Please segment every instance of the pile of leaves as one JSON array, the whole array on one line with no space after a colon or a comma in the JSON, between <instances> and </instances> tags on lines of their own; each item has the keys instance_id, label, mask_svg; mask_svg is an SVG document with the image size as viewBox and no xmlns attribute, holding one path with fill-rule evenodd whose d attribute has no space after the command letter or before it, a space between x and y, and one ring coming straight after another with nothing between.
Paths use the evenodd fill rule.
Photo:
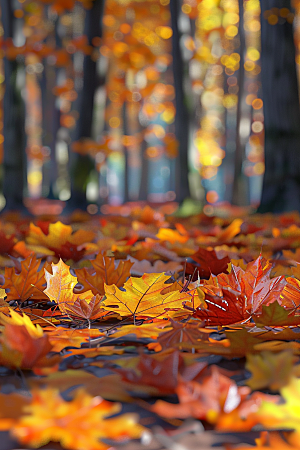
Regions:
<instances>
[{"instance_id":1,"label":"pile of leaves","mask_svg":"<svg viewBox=\"0 0 300 450\"><path fill-rule=\"evenodd\" d=\"M91 450L106 449L137 438L150 442L159 423L168 440L192 418L206 430L221 432L263 432L253 444L254 448L300 448L300 363L300 217L298 213L279 216L209 217L202 214L185 218L175 217L170 204L154 210L149 206L129 205L116 209L107 209L107 215L92 218L82 214L73 215L67 224L47 218L30 221L14 216L0 222L0 431L8 433L22 445L33 449L55 441L65 448L75 450ZM272 430L284 430L281 435Z\"/></svg>"}]
</instances>

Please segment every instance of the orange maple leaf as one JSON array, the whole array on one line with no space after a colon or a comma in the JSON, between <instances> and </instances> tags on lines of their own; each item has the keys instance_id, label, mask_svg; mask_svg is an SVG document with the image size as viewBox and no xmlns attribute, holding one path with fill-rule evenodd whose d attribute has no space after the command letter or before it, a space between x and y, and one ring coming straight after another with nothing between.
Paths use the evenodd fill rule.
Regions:
<instances>
[{"instance_id":1,"label":"orange maple leaf","mask_svg":"<svg viewBox=\"0 0 300 450\"><path fill-rule=\"evenodd\" d=\"M112 418L106 418L119 412L122 405L104 400L100 397L92 397L82 389L77 390L74 399L69 402L64 401L58 390L51 388L41 390L33 390L31 403L23 407L23 414L16 422L11 429L11 434L25 446L38 447L52 441L60 442L63 447L74 450L90 449L97 450L104 450L112 447L104 443L100 439L111 439L118 441L140 437L145 429L137 423L137 416L129 413Z\"/></svg>"},{"instance_id":2,"label":"orange maple leaf","mask_svg":"<svg viewBox=\"0 0 300 450\"><path fill-rule=\"evenodd\" d=\"M130 275L130 270L134 263L128 260L126 261L120 261L117 267L115 269L115 258L111 258L99 253L96 258L97 259L91 261L94 270L92 274L87 268L74 270L78 278L78 282L82 284L85 291L90 289L95 294L105 295L104 284L109 285L115 284L116 286L121 287Z\"/></svg>"},{"instance_id":3,"label":"orange maple leaf","mask_svg":"<svg viewBox=\"0 0 300 450\"><path fill-rule=\"evenodd\" d=\"M10 367L26 369L32 368L36 366L51 365L57 362L57 359L46 359L45 356L52 350L52 346L49 341L48 336L44 334L42 329L39 325L35 326L26 314L21 315L10 309L9 311L10 317L0 313L0 323L4 325L4 330L0 340L1 344L0 359L0 364Z\"/></svg>"},{"instance_id":4,"label":"orange maple leaf","mask_svg":"<svg viewBox=\"0 0 300 450\"><path fill-rule=\"evenodd\" d=\"M36 299L40 300L48 297L43 293L45 281L44 272L43 270L38 271L41 261L36 258L36 256L30 256L23 261L21 261L21 272L17 273L15 268L5 267L5 283L3 286L4 289L10 289L7 293L7 301L16 300L23 302L30 299L31 300Z\"/></svg>"}]
</instances>

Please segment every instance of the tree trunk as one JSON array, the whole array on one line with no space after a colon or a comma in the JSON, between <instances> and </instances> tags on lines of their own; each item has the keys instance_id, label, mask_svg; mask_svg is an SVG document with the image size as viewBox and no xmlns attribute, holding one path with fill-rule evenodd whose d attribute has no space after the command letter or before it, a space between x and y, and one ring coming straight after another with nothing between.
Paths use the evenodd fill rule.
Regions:
<instances>
[{"instance_id":1,"label":"tree trunk","mask_svg":"<svg viewBox=\"0 0 300 450\"><path fill-rule=\"evenodd\" d=\"M5 88L3 103L3 109L4 113L3 122L4 148L3 169L4 169L3 182L3 194L6 200L6 205L4 211L20 210L26 212L23 202L23 191L25 187L26 177L26 161L25 148L26 144L25 125L25 106L21 94L21 90L17 83L18 71L20 70L19 63L15 60L10 60L4 57ZM13 22L14 18L11 0L0 0L3 30L5 40L13 38Z\"/></svg>"},{"instance_id":2,"label":"tree trunk","mask_svg":"<svg viewBox=\"0 0 300 450\"><path fill-rule=\"evenodd\" d=\"M130 200L129 195L129 171L130 173L129 164L129 159L128 150L125 145L124 148L124 203L129 201ZM123 106L122 114L123 122L123 131L124 135L129 135L128 122L128 106L126 101L124 101Z\"/></svg>"},{"instance_id":3,"label":"tree trunk","mask_svg":"<svg viewBox=\"0 0 300 450\"><path fill-rule=\"evenodd\" d=\"M42 196L51 199L57 198L55 190L55 183L57 179L56 144L57 138L57 133L60 127L60 111L56 104L56 98L53 93L53 89L57 83L57 77L59 69L45 63L40 82L42 113L42 127L43 131L42 138L42 145L50 148L50 153L49 160L45 161L42 168L43 172L43 181ZM49 44L54 43L58 49L61 45L61 40L58 34L58 19L57 17L52 21L53 29L53 33L45 39L47 44L49 39ZM49 8L47 7L47 13Z\"/></svg>"},{"instance_id":4,"label":"tree trunk","mask_svg":"<svg viewBox=\"0 0 300 450\"><path fill-rule=\"evenodd\" d=\"M149 162L148 158L146 154L147 146L146 142L144 140L141 144L142 163L141 170L141 179L140 184L139 195L138 197L140 201L148 201L148 194L149 194L148 190L149 166Z\"/></svg>"},{"instance_id":5,"label":"tree trunk","mask_svg":"<svg viewBox=\"0 0 300 450\"><path fill-rule=\"evenodd\" d=\"M271 26L264 17L264 12L273 8L286 8L291 9L291 0L262 0L261 5L261 15L262 49L261 54L262 78L262 90L264 106L265 144L265 170L261 202L258 212L269 212L278 213L293 210L300 210L300 115L298 85L297 80L295 58L295 49L293 33L293 24L280 17L277 24Z\"/></svg>"},{"instance_id":6,"label":"tree trunk","mask_svg":"<svg viewBox=\"0 0 300 450\"><path fill-rule=\"evenodd\" d=\"M236 145L234 165L234 175L232 193L232 205L245 206L249 204L249 197L248 192L247 179L243 171L243 162L245 158L245 139L241 137L240 130L241 120L243 116L243 106L245 106L244 91L245 74L244 63L245 41L244 22L243 17L244 11L243 4L243 0L239 0L239 14L240 18L239 25L240 49L240 67L238 73L238 81L239 91L237 108L236 119Z\"/></svg>"},{"instance_id":7,"label":"tree trunk","mask_svg":"<svg viewBox=\"0 0 300 450\"><path fill-rule=\"evenodd\" d=\"M96 62L88 55L84 56L83 71L82 88L78 95L77 108L79 115L73 140L76 141L82 138L91 138L95 91L97 87L97 77ZM87 205L86 193L86 189L90 173L94 166L94 162L89 155L82 155L71 152L70 157L71 191L71 197L68 203L68 209L86 209ZM94 0L92 8L86 11L85 26L84 34L87 36L89 45L93 46L93 38L102 35L102 19L104 7L104 0Z\"/></svg>"},{"instance_id":8,"label":"tree trunk","mask_svg":"<svg viewBox=\"0 0 300 450\"><path fill-rule=\"evenodd\" d=\"M188 145L189 123L189 117L188 110L185 103L183 84L184 77L183 68L183 61L180 48L180 35L178 27L178 18L180 10L180 2L177 0L172 0L170 3L171 23L173 32L172 39L172 52L173 62L172 62L175 93L175 104L176 108L175 125L175 129L176 137L179 143L179 155L177 159L176 196L177 201L182 202L185 198L190 197L190 194L188 178Z\"/></svg>"}]
</instances>

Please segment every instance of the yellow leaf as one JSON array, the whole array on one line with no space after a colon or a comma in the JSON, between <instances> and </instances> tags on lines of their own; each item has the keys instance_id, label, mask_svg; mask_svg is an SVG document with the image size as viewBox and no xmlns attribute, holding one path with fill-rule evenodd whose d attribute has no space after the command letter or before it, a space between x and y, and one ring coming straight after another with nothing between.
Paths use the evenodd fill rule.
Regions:
<instances>
[{"instance_id":1,"label":"yellow leaf","mask_svg":"<svg viewBox=\"0 0 300 450\"><path fill-rule=\"evenodd\" d=\"M81 294L76 294L72 291L77 283L77 278L70 273L70 267L67 265L60 259L57 264L52 264L52 270L53 274L49 273L45 268L45 278L47 283L47 287L44 291L51 301L55 301L58 305L63 314L67 314L66 305L74 305L77 299L84 298L88 302L92 299L93 295L92 291L88 291Z\"/></svg>"},{"instance_id":2,"label":"yellow leaf","mask_svg":"<svg viewBox=\"0 0 300 450\"><path fill-rule=\"evenodd\" d=\"M264 426L271 429L292 429L295 431L290 435L288 437L288 441L294 444L297 443L297 448L299 448L300 430L300 379L293 377L288 385L279 390L286 403L275 404L271 402L263 401L257 413L260 423Z\"/></svg>"},{"instance_id":3,"label":"yellow leaf","mask_svg":"<svg viewBox=\"0 0 300 450\"><path fill-rule=\"evenodd\" d=\"M32 338L39 338L43 336L43 332L42 328L38 325L35 326L32 322L29 316L25 314L21 315L16 312L12 309L9 309L9 312L10 316L8 316L0 312L0 323L4 325L9 325L24 326L29 334Z\"/></svg>"},{"instance_id":4,"label":"yellow leaf","mask_svg":"<svg viewBox=\"0 0 300 450\"><path fill-rule=\"evenodd\" d=\"M79 230L74 233L72 227L64 224L59 221L49 225L49 232L46 236L40 228L32 223L30 223L29 232L27 239L28 244L35 245L42 245L48 248L60 248L64 243L68 242L74 245L79 245L93 240L95 236L93 232L85 230Z\"/></svg>"},{"instance_id":5,"label":"yellow leaf","mask_svg":"<svg viewBox=\"0 0 300 450\"><path fill-rule=\"evenodd\" d=\"M171 277L162 273L160 274L145 274L140 278L131 277L124 285L125 291L118 289L115 285L105 286L106 299L103 303L103 308L112 311L118 312L122 317L133 316L134 320L138 316L157 317L165 313L166 309L182 308L182 302L179 291L175 291L162 295L161 291L170 285L164 283Z\"/></svg>"},{"instance_id":6,"label":"yellow leaf","mask_svg":"<svg viewBox=\"0 0 300 450\"><path fill-rule=\"evenodd\" d=\"M247 385L253 390L263 389L269 387L272 391L276 391L287 384L290 380L293 374L293 365L295 361L292 351L287 350L276 354L268 351L261 352L260 354L248 354L247 357L246 369L252 373L252 377L247 381Z\"/></svg>"}]
</instances>

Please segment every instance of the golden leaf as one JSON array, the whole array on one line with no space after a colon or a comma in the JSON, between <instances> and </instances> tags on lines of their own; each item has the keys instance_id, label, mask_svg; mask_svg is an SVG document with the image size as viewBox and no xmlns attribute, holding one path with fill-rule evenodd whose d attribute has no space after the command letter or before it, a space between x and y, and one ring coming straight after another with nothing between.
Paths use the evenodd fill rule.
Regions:
<instances>
[{"instance_id":1,"label":"golden leaf","mask_svg":"<svg viewBox=\"0 0 300 450\"><path fill-rule=\"evenodd\" d=\"M49 273L45 268L45 278L47 282L47 287L44 291L51 301L55 301L58 305L62 313L67 314L66 305L74 305L77 299L82 298L89 302L93 297L92 291L88 291L83 294L76 294L72 291L77 283L77 278L70 273L70 267L67 265L60 259L57 264L52 264L52 270L53 274Z\"/></svg>"},{"instance_id":2,"label":"golden leaf","mask_svg":"<svg viewBox=\"0 0 300 450\"><path fill-rule=\"evenodd\" d=\"M119 289L114 285L109 286L105 285L106 300L103 303L103 308L112 311L118 312L122 317L131 316L135 319L138 316L156 317L166 313L167 309L182 308L182 302L179 291L173 291L164 295L160 292L170 285L164 283L171 277L162 273L160 274L145 274L140 278L131 277L124 285L125 291Z\"/></svg>"}]
</instances>

